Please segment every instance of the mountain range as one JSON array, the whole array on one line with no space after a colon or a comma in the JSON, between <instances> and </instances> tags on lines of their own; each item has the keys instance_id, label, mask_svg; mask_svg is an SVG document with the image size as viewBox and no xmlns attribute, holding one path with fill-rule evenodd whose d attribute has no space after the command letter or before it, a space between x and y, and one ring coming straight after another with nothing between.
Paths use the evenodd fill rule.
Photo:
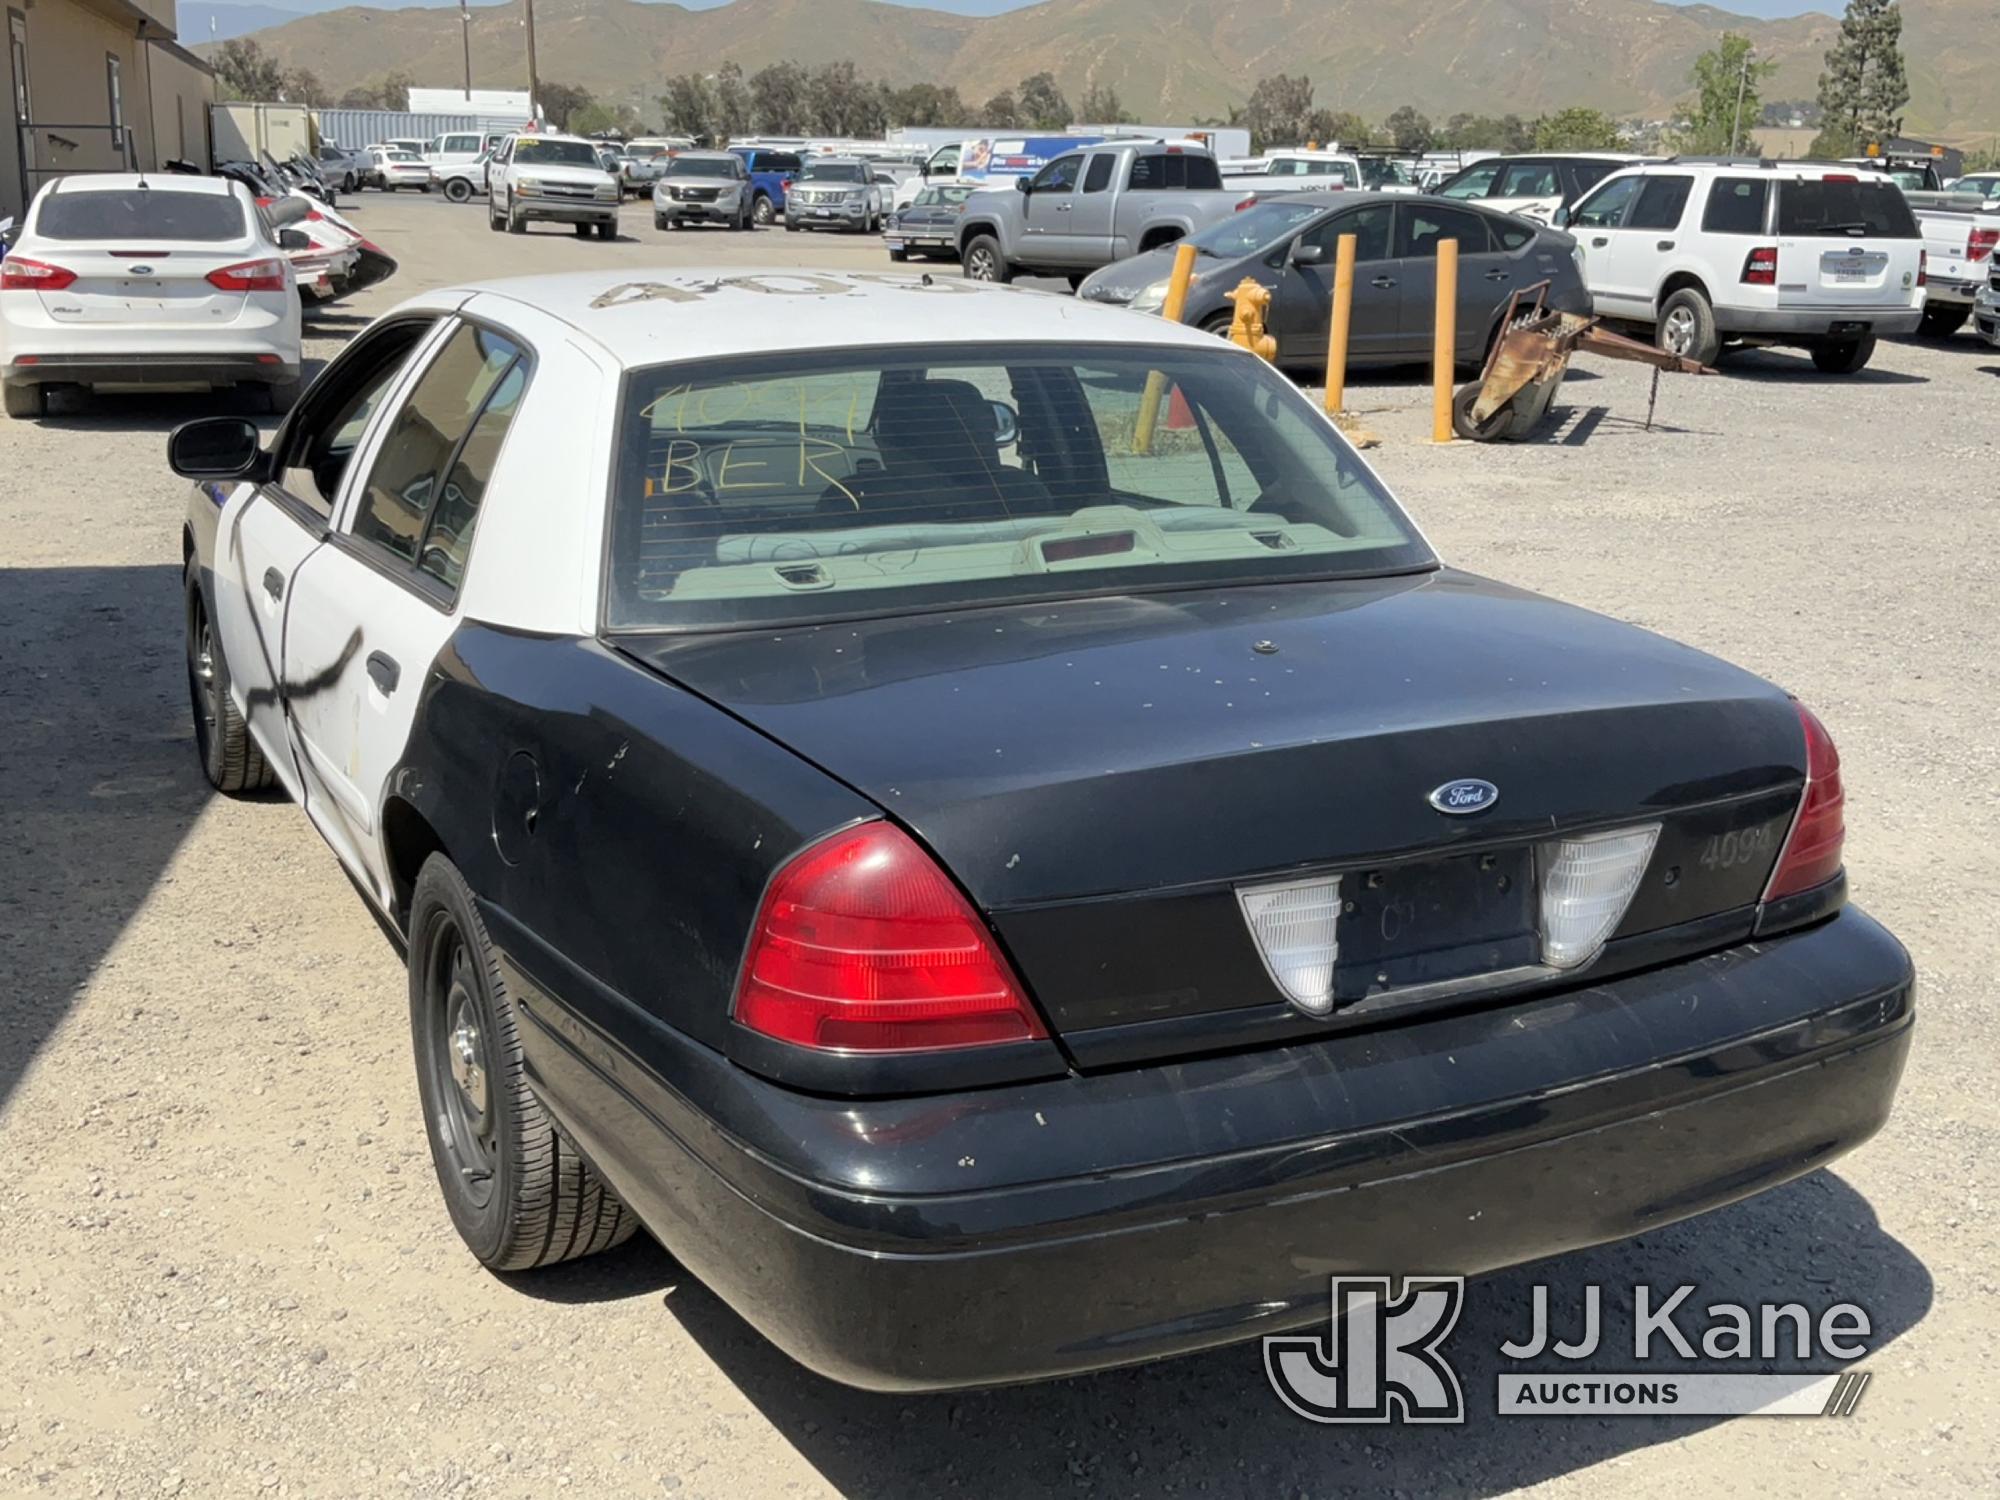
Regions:
<instances>
[{"instance_id":1,"label":"mountain range","mask_svg":"<svg viewBox=\"0 0 2000 1500\"><path fill-rule=\"evenodd\" d=\"M1726 29L1746 34L1779 71L1762 86L1764 99L1811 99L1838 21L1821 13L1764 21L1703 4L1669 5L1653 0L1166 0L1052 0L986 18L862 0L740 0L706 9L618 0L535 0L539 73L648 110L667 76L739 62L748 72L780 59L812 64L851 58L863 74L898 84L926 81L955 85L971 106L1035 73L1049 70L1072 100L1093 83L1115 87L1128 108L1152 120L1223 116L1267 73L1308 74L1320 104L1378 119L1407 102L1439 121L1456 112L1537 114L1571 105L1590 105L1623 117L1663 117L1690 92L1689 67ZM457 10L350 7L288 21L251 35L286 65L309 67L334 94L399 70L428 85L456 86L465 76ZM2000 129L2000 33L1990 0L1904 0L1904 50L1912 95L1905 131L1954 141L1983 142ZM525 87L523 4L511 0L470 12L474 87ZM200 45L201 34L184 22L184 40Z\"/></svg>"}]
</instances>

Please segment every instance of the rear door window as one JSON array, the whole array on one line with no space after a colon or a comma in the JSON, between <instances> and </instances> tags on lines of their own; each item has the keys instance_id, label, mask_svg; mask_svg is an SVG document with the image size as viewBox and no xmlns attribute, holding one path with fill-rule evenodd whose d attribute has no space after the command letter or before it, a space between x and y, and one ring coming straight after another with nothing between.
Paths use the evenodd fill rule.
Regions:
<instances>
[{"instance_id":1,"label":"rear door window","mask_svg":"<svg viewBox=\"0 0 2000 1500\"><path fill-rule=\"evenodd\" d=\"M234 194L185 192L162 188L122 190L57 191L44 198L36 220L36 233L46 239L77 241L144 239L196 243L222 243L240 240L247 234L243 207Z\"/></svg>"},{"instance_id":2,"label":"rear door window","mask_svg":"<svg viewBox=\"0 0 2000 1500\"><path fill-rule=\"evenodd\" d=\"M1570 180L1569 196L1572 202L1623 165L1617 162L1585 160L1566 163L1564 169Z\"/></svg>"},{"instance_id":3,"label":"rear door window","mask_svg":"<svg viewBox=\"0 0 2000 1500\"><path fill-rule=\"evenodd\" d=\"M1516 162L1506 167L1492 196L1503 199L1559 196L1562 190L1559 179L1557 164L1553 162Z\"/></svg>"},{"instance_id":4,"label":"rear door window","mask_svg":"<svg viewBox=\"0 0 2000 1500\"><path fill-rule=\"evenodd\" d=\"M1917 238L1920 232L1901 192L1891 183L1864 182L1851 179L1831 178L1820 180L1796 180L1779 183L1777 229L1780 235L1809 237L1838 236L1889 238Z\"/></svg>"},{"instance_id":5,"label":"rear door window","mask_svg":"<svg viewBox=\"0 0 2000 1500\"><path fill-rule=\"evenodd\" d=\"M1704 210L1702 227L1705 232L1741 235L1763 235L1770 182L1765 179L1738 177L1718 177L1712 182Z\"/></svg>"},{"instance_id":6,"label":"rear door window","mask_svg":"<svg viewBox=\"0 0 2000 1500\"><path fill-rule=\"evenodd\" d=\"M1646 177L1626 222L1626 227L1638 229L1671 230L1679 226L1693 185L1693 179L1690 175L1663 174Z\"/></svg>"},{"instance_id":7,"label":"rear door window","mask_svg":"<svg viewBox=\"0 0 2000 1500\"><path fill-rule=\"evenodd\" d=\"M1110 153L1098 153L1091 158L1082 187L1087 194L1103 191L1108 188L1116 158Z\"/></svg>"},{"instance_id":8,"label":"rear door window","mask_svg":"<svg viewBox=\"0 0 2000 1500\"><path fill-rule=\"evenodd\" d=\"M1435 258L1438 244L1445 239L1457 239L1461 255L1484 254L1488 249L1485 221L1480 215L1464 210L1423 204L1407 203L1399 207L1396 255L1402 258Z\"/></svg>"}]
</instances>

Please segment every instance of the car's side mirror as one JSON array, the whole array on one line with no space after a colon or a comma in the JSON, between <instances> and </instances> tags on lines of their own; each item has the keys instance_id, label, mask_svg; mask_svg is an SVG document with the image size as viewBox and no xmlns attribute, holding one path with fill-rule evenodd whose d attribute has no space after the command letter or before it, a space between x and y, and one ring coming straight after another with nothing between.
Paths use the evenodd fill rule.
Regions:
<instances>
[{"instance_id":1,"label":"car's side mirror","mask_svg":"<svg viewBox=\"0 0 2000 1500\"><path fill-rule=\"evenodd\" d=\"M1015 443L1019 436L1019 423L1017 411L1006 402L995 400L990 403L996 424L995 447L1004 448Z\"/></svg>"},{"instance_id":2,"label":"car's side mirror","mask_svg":"<svg viewBox=\"0 0 2000 1500\"><path fill-rule=\"evenodd\" d=\"M1300 267L1308 267L1322 264L1326 257L1323 245L1312 244L1301 240L1293 243L1290 258L1292 265Z\"/></svg>"},{"instance_id":3,"label":"car's side mirror","mask_svg":"<svg viewBox=\"0 0 2000 1500\"><path fill-rule=\"evenodd\" d=\"M304 220L312 207L303 199L293 195L276 199L268 205L266 211L273 225L280 228Z\"/></svg>"},{"instance_id":4,"label":"car's side mirror","mask_svg":"<svg viewBox=\"0 0 2000 1500\"><path fill-rule=\"evenodd\" d=\"M293 229L281 229L278 233L278 248L285 250L308 250L313 246L309 236L302 231Z\"/></svg>"},{"instance_id":5,"label":"car's side mirror","mask_svg":"<svg viewBox=\"0 0 2000 1500\"><path fill-rule=\"evenodd\" d=\"M1551 215L1551 222L1554 227L1561 228L1567 228L1571 222L1571 212L1569 208L1558 206Z\"/></svg>"},{"instance_id":6,"label":"car's side mirror","mask_svg":"<svg viewBox=\"0 0 2000 1500\"><path fill-rule=\"evenodd\" d=\"M1025 194L1032 193L1033 187L1029 178L1024 176L1015 178L1017 192Z\"/></svg>"},{"instance_id":7,"label":"car's side mirror","mask_svg":"<svg viewBox=\"0 0 2000 1500\"><path fill-rule=\"evenodd\" d=\"M214 417L194 420L178 426L170 436L168 447L168 464L178 476L196 480L242 479L259 474L265 459L260 432L255 424L241 417Z\"/></svg>"}]
</instances>

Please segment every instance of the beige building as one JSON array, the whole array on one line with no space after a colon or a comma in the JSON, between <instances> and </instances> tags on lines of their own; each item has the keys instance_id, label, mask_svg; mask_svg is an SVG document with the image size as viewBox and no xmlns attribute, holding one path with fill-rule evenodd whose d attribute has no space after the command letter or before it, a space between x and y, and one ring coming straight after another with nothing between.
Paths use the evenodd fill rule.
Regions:
<instances>
[{"instance_id":1,"label":"beige building","mask_svg":"<svg viewBox=\"0 0 2000 1500\"><path fill-rule=\"evenodd\" d=\"M12 140L0 143L0 217L19 216L35 191L52 177L79 171L158 168L163 161L182 155L206 165L207 107L214 99L213 71L177 44L175 0L0 0L5 26L5 51L0 53L0 75L13 115Z\"/></svg>"}]
</instances>

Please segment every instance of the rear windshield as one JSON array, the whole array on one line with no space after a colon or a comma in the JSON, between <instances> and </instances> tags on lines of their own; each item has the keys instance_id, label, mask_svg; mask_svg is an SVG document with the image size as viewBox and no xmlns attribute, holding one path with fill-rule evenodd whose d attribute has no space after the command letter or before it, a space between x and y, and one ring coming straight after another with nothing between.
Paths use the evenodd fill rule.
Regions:
<instances>
[{"instance_id":1,"label":"rear windshield","mask_svg":"<svg viewBox=\"0 0 2000 1500\"><path fill-rule=\"evenodd\" d=\"M512 161L517 164L567 165L594 168L600 165L595 146L579 141L562 141L524 137L516 141Z\"/></svg>"},{"instance_id":2,"label":"rear windshield","mask_svg":"<svg viewBox=\"0 0 2000 1500\"><path fill-rule=\"evenodd\" d=\"M142 237L153 240L209 243L241 240L246 233L243 208L233 194L193 193L156 188L52 193L44 199L36 221L36 233L47 239L87 241Z\"/></svg>"},{"instance_id":3,"label":"rear windshield","mask_svg":"<svg viewBox=\"0 0 2000 1500\"><path fill-rule=\"evenodd\" d=\"M1220 170L1212 156L1174 152L1168 154L1135 156L1130 173L1129 188L1137 190L1212 190L1221 188Z\"/></svg>"},{"instance_id":4,"label":"rear windshield","mask_svg":"<svg viewBox=\"0 0 2000 1500\"><path fill-rule=\"evenodd\" d=\"M1432 555L1372 474L1304 397L1267 365L1223 349L1073 348L1026 344L761 356L636 370L627 377L614 497L605 620L614 630L765 625L810 618L1146 589L1369 574L1431 565Z\"/></svg>"},{"instance_id":5,"label":"rear windshield","mask_svg":"<svg viewBox=\"0 0 2000 1500\"><path fill-rule=\"evenodd\" d=\"M1778 196L1777 231L1780 235L1918 238L1919 229L1900 190L1887 182L1832 179L1780 182Z\"/></svg>"}]
</instances>

